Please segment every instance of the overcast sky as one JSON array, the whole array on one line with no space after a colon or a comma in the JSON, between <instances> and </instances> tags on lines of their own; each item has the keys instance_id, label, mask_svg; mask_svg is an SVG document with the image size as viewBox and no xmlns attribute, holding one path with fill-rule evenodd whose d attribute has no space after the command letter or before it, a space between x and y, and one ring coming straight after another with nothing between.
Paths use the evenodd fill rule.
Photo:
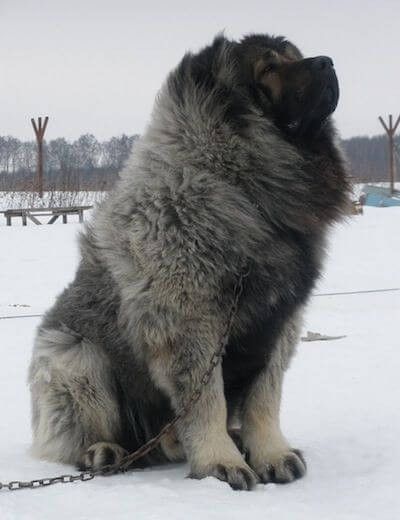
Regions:
<instances>
[{"instance_id":1,"label":"overcast sky","mask_svg":"<svg viewBox=\"0 0 400 520\"><path fill-rule=\"evenodd\" d=\"M400 0L263 0L203 0L194 2L173 0L160 1L107 0L0 0L0 135L10 134L20 138L33 138L29 120L31 116L50 115L50 120L46 137L50 139L61 136L73 139L88 131L101 139L124 133L142 133L149 116L154 98L166 75L178 62L186 50L195 50L208 43L218 31L225 30L227 37L238 38L249 32L263 32L286 35L308 56L329 55L334 60L341 87L341 97L336 114L337 124L342 136L371 135L382 132L376 116L400 113Z\"/></svg>"}]
</instances>

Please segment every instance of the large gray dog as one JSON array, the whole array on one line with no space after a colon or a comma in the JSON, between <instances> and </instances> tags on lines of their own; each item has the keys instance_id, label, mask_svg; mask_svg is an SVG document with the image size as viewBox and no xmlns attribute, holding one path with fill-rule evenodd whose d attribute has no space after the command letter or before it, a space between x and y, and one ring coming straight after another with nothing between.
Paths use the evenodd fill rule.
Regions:
<instances>
[{"instance_id":1,"label":"large gray dog","mask_svg":"<svg viewBox=\"0 0 400 520\"><path fill-rule=\"evenodd\" d=\"M149 126L137 144L114 191L100 207L81 238L81 260L74 282L62 293L39 327L30 370L35 454L44 458L94 469L116 461L155 435L199 384L224 331L236 283L243 267L249 272L222 362L214 371L197 404L162 445L142 462L146 464L188 459L193 478L214 476L239 489L251 489L257 481L287 483L304 475L306 467L301 451L292 448L281 432L279 419L282 379L297 342L302 311L321 269L325 237L329 226L347 211L348 187L343 159L337 147L330 117L338 101L338 84L330 57L304 58L296 47L284 39L254 34L237 43L221 36L197 54L187 54L166 81L157 98ZM241 423L241 449L232 439L228 431L233 418Z\"/></svg>"}]
</instances>

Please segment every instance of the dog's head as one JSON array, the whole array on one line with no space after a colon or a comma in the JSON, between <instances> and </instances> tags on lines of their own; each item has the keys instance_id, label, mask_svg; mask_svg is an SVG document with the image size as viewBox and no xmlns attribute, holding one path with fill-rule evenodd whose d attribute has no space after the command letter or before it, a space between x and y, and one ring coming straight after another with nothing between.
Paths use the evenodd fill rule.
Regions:
<instances>
[{"instance_id":1,"label":"dog's head","mask_svg":"<svg viewBox=\"0 0 400 520\"><path fill-rule=\"evenodd\" d=\"M240 65L243 72L243 81L250 86L250 91L256 102L268 116L272 118L277 126L288 134L295 136L313 135L321 129L329 116L333 113L338 103L339 93L338 82L331 57L321 56L305 59L297 48L282 37L272 37L265 35L252 35L244 38L238 46Z\"/></svg>"}]
</instances>

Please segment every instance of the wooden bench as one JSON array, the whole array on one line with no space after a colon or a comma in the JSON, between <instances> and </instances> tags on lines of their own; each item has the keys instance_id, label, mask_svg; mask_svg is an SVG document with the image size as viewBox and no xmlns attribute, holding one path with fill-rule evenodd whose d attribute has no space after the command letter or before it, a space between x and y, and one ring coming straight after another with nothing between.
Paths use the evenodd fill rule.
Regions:
<instances>
[{"instance_id":1,"label":"wooden bench","mask_svg":"<svg viewBox=\"0 0 400 520\"><path fill-rule=\"evenodd\" d=\"M84 211L92 208L94 206L72 206L74 207L34 208L29 208L11 209L3 211L3 213L6 219L6 225L11 227L13 218L18 217L22 218L22 225L27 226L27 219L29 219L37 225L41 225L43 223L36 217L43 216L51 216L47 223L48 224L52 224L61 216L64 224L68 223L68 215L78 215L80 224L83 222L83 215Z\"/></svg>"}]
</instances>

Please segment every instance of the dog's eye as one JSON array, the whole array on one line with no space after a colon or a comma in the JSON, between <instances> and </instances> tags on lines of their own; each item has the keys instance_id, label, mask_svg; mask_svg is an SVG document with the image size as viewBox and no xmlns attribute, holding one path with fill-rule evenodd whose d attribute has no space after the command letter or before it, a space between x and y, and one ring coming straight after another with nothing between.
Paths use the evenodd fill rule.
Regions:
<instances>
[{"instance_id":1,"label":"dog's eye","mask_svg":"<svg viewBox=\"0 0 400 520\"><path fill-rule=\"evenodd\" d=\"M278 65L274 63L270 63L265 67L263 72L264 74L268 74L274 72L278 69Z\"/></svg>"}]
</instances>

